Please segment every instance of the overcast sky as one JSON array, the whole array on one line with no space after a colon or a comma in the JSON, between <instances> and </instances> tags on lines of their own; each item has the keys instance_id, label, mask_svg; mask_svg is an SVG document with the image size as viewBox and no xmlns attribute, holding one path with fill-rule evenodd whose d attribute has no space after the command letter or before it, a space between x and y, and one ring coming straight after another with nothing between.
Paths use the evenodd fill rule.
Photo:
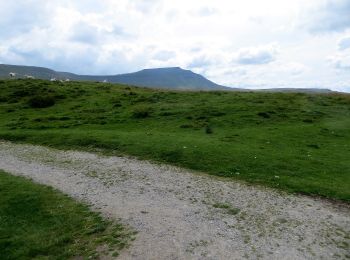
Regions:
<instances>
[{"instance_id":1,"label":"overcast sky","mask_svg":"<svg viewBox=\"0 0 350 260\"><path fill-rule=\"evenodd\" d=\"M264 88L269 87L319 87L350 92L350 0L214 0L77 0L73 1L63 0L0 0L0 63L41 66L63 71L85 74L116 74L135 71L145 68L177 66L195 71L220 84L236 87Z\"/></svg>"}]
</instances>

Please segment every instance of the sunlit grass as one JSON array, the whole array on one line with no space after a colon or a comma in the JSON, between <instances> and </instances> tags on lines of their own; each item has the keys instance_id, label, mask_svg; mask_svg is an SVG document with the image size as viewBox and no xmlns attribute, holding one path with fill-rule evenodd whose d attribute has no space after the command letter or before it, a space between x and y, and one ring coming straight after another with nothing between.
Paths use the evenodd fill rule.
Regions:
<instances>
[{"instance_id":1,"label":"sunlit grass","mask_svg":"<svg viewBox=\"0 0 350 260\"><path fill-rule=\"evenodd\" d=\"M87 206L81 204L76 202L67 196L49 187L33 183L28 180L21 177L16 177L0 171L0 259L69 259L75 257L80 257L92 259L98 258L99 256L111 254L117 255L121 249L128 245L132 234L124 227L121 224L105 220L98 214L90 211Z\"/></svg>"},{"instance_id":2,"label":"sunlit grass","mask_svg":"<svg viewBox=\"0 0 350 260\"><path fill-rule=\"evenodd\" d=\"M129 154L141 158L170 163L211 174L260 184L284 190L350 201L350 96L346 94L257 93L249 92L180 92L137 88L120 85L75 82L65 83L34 80L17 80L15 81L0 81L0 137L9 140L29 142L64 148L77 148L82 149L103 148L105 152L117 154ZM33 107L31 99L38 96L50 98L50 102L41 101L48 105L41 108Z\"/></svg>"}]
</instances>

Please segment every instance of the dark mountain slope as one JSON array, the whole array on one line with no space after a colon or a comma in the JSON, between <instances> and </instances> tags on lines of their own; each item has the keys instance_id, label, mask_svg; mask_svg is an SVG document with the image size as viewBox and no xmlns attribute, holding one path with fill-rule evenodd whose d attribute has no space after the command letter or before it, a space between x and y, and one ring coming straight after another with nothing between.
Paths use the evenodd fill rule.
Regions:
<instances>
[{"instance_id":1,"label":"dark mountain slope","mask_svg":"<svg viewBox=\"0 0 350 260\"><path fill-rule=\"evenodd\" d=\"M9 73L16 73L17 77L21 78L25 76L26 75L34 76L35 78L44 79L48 79L56 77L56 78L60 76L61 75L57 72L53 70L46 68L42 67L28 66L12 65L0 64L0 78L7 78L9 77Z\"/></svg>"},{"instance_id":2,"label":"dark mountain slope","mask_svg":"<svg viewBox=\"0 0 350 260\"><path fill-rule=\"evenodd\" d=\"M240 88L231 88L219 85L209 80L204 77L189 70L185 70L177 67L146 69L137 72L117 75L79 75L67 72L58 72L44 67L24 66L0 64L0 78L9 78L9 73L12 72L17 74L16 78L22 78L26 75L34 76L35 78L48 80L53 78L61 80L69 79L79 81L106 81L112 83L118 83L143 87L172 89L177 90L220 90L243 91L284 92L313 93L325 93L332 92L332 90L315 88L279 88L255 90Z\"/></svg>"},{"instance_id":3,"label":"dark mountain slope","mask_svg":"<svg viewBox=\"0 0 350 260\"><path fill-rule=\"evenodd\" d=\"M105 80L112 83L119 83L145 87L165 88L176 89L205 90L227 90L231 89L217 84L209 80L204 77L189 70L185 70L178 67L165 68L147 69L132 73L116 75L95 76L91 75L81 75L65 72L58 72L50 69L39 67L10 65L0 64L0 77L8 79L10 71L16 73L18 77L24 77L24 75L30 75L40 79L52 79L50 78L89 81L103 81Z\"/></svg>"},{"instance_id":4,"label":"dark mountain slope","mask_svg":"<svg viewBox=\"0 0 350 260\"><path fill-rule=\"evenodd\" d=\"M109 80L121 83L133 85L140 85L148 87L167 87L179 89L206 89L210 90L219 89L227 89L227 88L214 83L215 82L210 81L201 75L194 73L189 70L184 70L178 67L171 68L145 69L138 72L126 74L118 75L111 77Z\"/></svg>"}]
</instances>

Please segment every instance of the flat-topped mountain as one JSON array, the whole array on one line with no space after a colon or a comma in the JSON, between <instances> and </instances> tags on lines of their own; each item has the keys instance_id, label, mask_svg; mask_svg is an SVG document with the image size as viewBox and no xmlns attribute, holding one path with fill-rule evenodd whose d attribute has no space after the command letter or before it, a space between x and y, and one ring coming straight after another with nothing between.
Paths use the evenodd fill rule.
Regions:
<instances>
[{"instance_id":1,"label":"flat-topped mountain","mask_svg":"<svg viewBox=\"0 0 350 260\"><path fill-rule=\"evenodd\" d=\"M256 90L240 88L234 88L222 86L211 81L199 74L195 73L190 70L186 70L179 67L156 68L150 69L144 69L140 71L132 73L113 75L82 75L66 72L60 72L50 69L42 67L12 65L0 64L0 78L9 78L11 73L16 73L15 78L24 78L27 76L31 76L40 79L44 79L48 80L53 79L61 80L92 81L116 83L124 84L142 87L161 88L179 90L219 90L242 91L255 91L278 92L289 92L312 93L327 93L332 91L328 89L310 88L276 88Z\"/></svg>"},{"instance_id":2,"label":"flat-topped mountain","mask_svg":"<svg viewBox=\"0 0 350 260\"><path fill-rule=\"evenodd\" d=\"M26 66L10 65L0 64L0 78L9 77L9 73L16 73L16 77L25 77L25 75L41 79L53 79L51 78L66 80L64 79L87 81L105 81L113 83L118 83L144 87L179 89L198 90L229 90L230 88L219 85L209 80L204 77L189 70L185 70L178 67L147 69L132 73L115 75L81 75L65 72L60 72L41 67Z\"/></svg>"},{"instance_id":3,"label":"flat-topped mountain","mask_svg":"<svg viewBox=\"0 0 350 260\"><path fill-rule=\"evenodd\" d=\"M195 73L189 70L185 70L178 67L172 67L170 68L166 68L146 69L133 73L119 75L113 76L109 78L111 82L115 81L119 83L141 86L154 87L164 87L164 86L177 89L204 89L208 90L223 89L228 89L225 87L217 84L207 79L201 75Z\"/></svg>"}]
</instances>

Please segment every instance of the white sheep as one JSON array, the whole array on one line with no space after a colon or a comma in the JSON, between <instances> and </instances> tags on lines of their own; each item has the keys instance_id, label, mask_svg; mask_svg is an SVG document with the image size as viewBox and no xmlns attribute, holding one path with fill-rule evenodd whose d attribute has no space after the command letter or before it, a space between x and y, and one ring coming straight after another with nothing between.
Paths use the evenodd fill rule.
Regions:
<instances>
[{"instance_id":1,"label":"white sheep","mask_svg":"<svg viewBox=\"0 0 350 260\"><path fill-rule=\"evenodd\" d=\"M23 76L27 79L35 79L35 77L31 75L25 75Z\"/></svg>"},{"instance_id":2,"label":"white sheep","mask_svg":"<svg viewBox=\"0 0 350 260\"><path fill-rule=\"evenodd\" d=\"M53 82L58 80L55 78L51 78L50 81Z\"/></svg>"},{"instance_id":3,"label":"white sheep","mask_svg":"<svg viewBox=\"0 0 350 260\"><path fill-rule=\"evenodd\" d=\"M16 73L12 72L11 73L10 71L9 76L12 78L16 77Z\"/></svg>"}]
</instances>

